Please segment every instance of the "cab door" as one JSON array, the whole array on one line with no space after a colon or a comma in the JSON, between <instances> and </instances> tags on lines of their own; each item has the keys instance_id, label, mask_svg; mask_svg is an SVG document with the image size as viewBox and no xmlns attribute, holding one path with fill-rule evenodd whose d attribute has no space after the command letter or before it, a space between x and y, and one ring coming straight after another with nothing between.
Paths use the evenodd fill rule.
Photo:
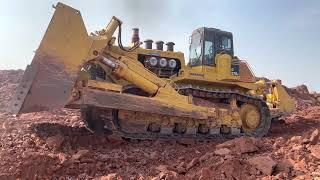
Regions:
<instances>
[{"instance_id":1,"label":"cab door","mask_svg":"<svg viewBox=\"0 0 320 180\"><path fill-rule=\"evenodd\" d=\"M214 32L212 31L205 31L204 36L204 49L203 54L204 52L203 65L214 66L216 66L215 59L215 54L216 56L215 50L216 52L215 41Z\"/></svg>"}]
</instances>

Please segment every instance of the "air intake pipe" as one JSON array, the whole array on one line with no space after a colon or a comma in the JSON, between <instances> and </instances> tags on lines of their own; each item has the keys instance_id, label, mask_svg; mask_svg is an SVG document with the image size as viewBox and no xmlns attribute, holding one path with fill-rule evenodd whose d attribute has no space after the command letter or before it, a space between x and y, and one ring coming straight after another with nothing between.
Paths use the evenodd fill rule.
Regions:
<instances>
[{"instance_id":1,"label":"air intake pipe","mask_svg":"<svg viewBox=\"0 0 320 180\"><path fill-rule=\"evenodd\" d=\"M174 51L174 47L175 43L171 42L168 42L166 43L167 47L167 51Z\"/></svg>"},{"instance_id":2,"label":"air intake pipe","mask_svg":"<svg viewBox=\"0 0 320 180\"><path fill-rule=\"evenodd\" d=\"M159 50L163 51L163 46L164 42L162 41L157 41L155 42L156 46L156 49Z\"/></svg>"},{"instance_id":3,"label":"air intake pipe","mask_svg":"<svg viewBox=\"0 0 320 180\"><path fill-rule=\"evenodd\" d=\"M152 45L153 41L154 40L148 39L144 41L145 45L145 49L152 49Z\"/></svg>"}]
</instances>

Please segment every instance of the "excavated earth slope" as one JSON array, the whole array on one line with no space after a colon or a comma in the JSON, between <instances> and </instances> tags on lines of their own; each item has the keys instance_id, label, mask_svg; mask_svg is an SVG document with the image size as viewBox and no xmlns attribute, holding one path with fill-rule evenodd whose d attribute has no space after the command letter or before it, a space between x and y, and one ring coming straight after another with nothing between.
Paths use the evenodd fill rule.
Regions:
<instances>
[{"instance_id":1,"label":"excavated earth slope","mask_svg":"<svg viewBox=\"0 0 320 180\"><path fill-rule=\"evenodd\" d=\"M23 72L22 70L6 70L0 72L0 179L14 179L18 178L27 179L200 179L204 180L209 179L314 179L320 178L320 107L302 87L288 89L293 97L297 100L297 112L274 123L268 136L260 139L244 137L231 140L219 139L209 142L199 142L185 141L181 142L171 141L135 141L131 140L121 141L112 140L105 136L93 135L85 129L79 118L79 112L75 110L62 109L46 112L25 114L18 118L4 112Z\"/></svg>"}]
</instances>

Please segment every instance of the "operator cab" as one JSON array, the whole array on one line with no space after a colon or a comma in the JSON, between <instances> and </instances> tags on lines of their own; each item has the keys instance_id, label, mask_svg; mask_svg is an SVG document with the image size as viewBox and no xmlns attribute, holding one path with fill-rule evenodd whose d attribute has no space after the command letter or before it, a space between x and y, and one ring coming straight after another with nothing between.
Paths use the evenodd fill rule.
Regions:
<instances>
[{"instance_id":1,"label":"operator cab","mask_svg":"<svg viewBox=\"0 0 320 180\"><path fill-rule=\"evenodd\" d=\"M193 31L191 38L189 61L188 65L191 66L199 66L203 65L212 66L216 66L215 58L217 54L222 53L228 54L232 57L234 56L233 43L233 37L231 32L228 32L213 28L209 28L203 27Z\"/></svg>"}]
</instances>

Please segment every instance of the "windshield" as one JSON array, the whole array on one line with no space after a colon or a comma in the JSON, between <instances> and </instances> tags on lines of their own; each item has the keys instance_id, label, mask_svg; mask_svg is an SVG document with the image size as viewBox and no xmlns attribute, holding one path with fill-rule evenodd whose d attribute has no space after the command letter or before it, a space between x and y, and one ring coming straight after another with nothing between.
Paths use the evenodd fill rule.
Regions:
<instances>
[{"instance_id":1,"label":"windshield","mask_svg":"<svg viewBox=\"0 0 320 180\"><path fill-rule=\"evenodd\" d=\"M189 65L193 66L200 65L201 65L201 34L200 32L197 32L193 34L191 38L190 52L189 59Z\"/></svg>"},{"instance_id":2,"label":"windshield","mask_svg":"<svg viewBox=\"0 0 320 180\"><path fill-rule=\"evenodd\" d=\"M222 44L221 49L226 50L231 50L232 46L231 43L231 39L227 37L222 37Z\"/></svg>"}]
</instances>

